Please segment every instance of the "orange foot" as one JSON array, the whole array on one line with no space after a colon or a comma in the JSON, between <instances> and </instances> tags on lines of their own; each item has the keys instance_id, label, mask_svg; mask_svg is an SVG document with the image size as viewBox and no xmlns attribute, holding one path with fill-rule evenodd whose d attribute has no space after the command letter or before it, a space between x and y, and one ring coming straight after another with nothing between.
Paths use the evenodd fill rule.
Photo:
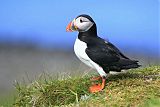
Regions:
<instances>
[{"instance_id":1,"label":"orange foot","mask_svg":"<svg viewBox=\"0 0 160 107\"><path fill-rule=\"evenodd\" d=\"M89 90L91 93L95 93L103 90L103 89L100 84L96 84L92 86L89 88Z\"/></svg>"},{"instance_id":2,"label":"orange foot","mask_svg":"<svg viewBox=\"0 0 160 107\"><path fill-rule=\"evenodd\" d=\"M102 78L102 85L100 84L96 84L90 87L89 90L91 93L95 93L103 90L105 86L106 79Z\"/></svg>"}]
</instances>

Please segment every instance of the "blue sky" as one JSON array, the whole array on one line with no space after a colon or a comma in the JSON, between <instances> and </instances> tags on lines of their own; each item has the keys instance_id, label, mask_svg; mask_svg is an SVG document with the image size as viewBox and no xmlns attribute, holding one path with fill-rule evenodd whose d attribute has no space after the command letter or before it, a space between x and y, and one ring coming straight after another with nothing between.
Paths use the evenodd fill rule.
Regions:
<instances>
[{"instance_id":1,"label":"blue sky","mask_svg":"<svg viewBox=\"0 0 160 107\"><path fill-rule=\"evenodd\" d=\"M40 0L24 0L26 1L18 0L0 0L0 42L16 42L23 41L30 42L39 46L44 47L72 47L75 39L77 35L77 32L72 33L68 33L64 30L69 22L78 15L83 13L88 14L94 19L96 23L98 28L98 32L99 36L107 39L113 43L117 46L121 48L133 48L146 51L153 53L158 53L159 48L158 21L158 0L98 0L84 0L86 1L78 0Z\"/></svg>"}]
</instances>

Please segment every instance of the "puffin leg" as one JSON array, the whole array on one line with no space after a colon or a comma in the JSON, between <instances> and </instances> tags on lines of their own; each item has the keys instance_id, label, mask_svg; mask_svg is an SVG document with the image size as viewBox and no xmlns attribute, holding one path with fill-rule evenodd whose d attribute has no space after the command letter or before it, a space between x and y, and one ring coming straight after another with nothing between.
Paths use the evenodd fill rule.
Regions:
<instances>
[{"instance_id":1,"label":"puffin leg","mask_svg":"<svg viewBox=\"0 0 160 107\"><path fill-rule=\"evenodd\" d=\"M104 89L106 81L106 80L107 79L102 77L102 84L98 84L92 85L89 89L90 92L93 93L101 91Z\"/></svg>"},{"instance_id":2,"label":"puffin leg","mask_svg":"<svg viewBox=\"0 0 160 107\"><path fill-rule=\"evenodd\" d=\"M91 78L91 81L94 81L102 79L102 77L100 76L96 77Z\"/></svg>"}]
</instances>

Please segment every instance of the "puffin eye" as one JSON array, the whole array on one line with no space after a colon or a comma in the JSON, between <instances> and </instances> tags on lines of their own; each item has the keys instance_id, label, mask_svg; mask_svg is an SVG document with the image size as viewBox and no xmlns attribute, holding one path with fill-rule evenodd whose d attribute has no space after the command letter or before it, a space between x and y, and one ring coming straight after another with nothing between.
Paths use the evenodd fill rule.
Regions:
<instances>
[{"instance_id":1,"label":"puffin eye","mask_svg":"<svg viewBox=\"0 0 160 107\"><path fill-rule=\"evenodd\" d=\"M80 21L81 24L83 22L81 18Z\"/></svg>"}]
</instances>

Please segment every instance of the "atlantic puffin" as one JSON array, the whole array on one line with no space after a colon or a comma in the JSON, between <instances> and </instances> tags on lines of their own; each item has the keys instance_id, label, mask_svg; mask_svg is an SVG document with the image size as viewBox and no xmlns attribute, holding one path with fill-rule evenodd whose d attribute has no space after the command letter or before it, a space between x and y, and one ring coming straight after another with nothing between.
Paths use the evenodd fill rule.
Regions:
<instances>
[{"instance_id":1,"label":"atlantic puffin","mask_svg":"<svg viewBox=\"0 0 160 107\"><path fill-rule=\"evenodd\" d=\"M98 92L104 89L105 88L106 78L110 71L114 71L119 72L124 69L127 69L136 68L140 66L136 60L132 60L127 57L115 46L112 43L101 38L97 35L97 29L96 24L92 18L88 15L84 14L77 16L74 20L70 22L66 28L66 31L69 32L78 31L79 33L74 45L74 51L77 57L84 63L90 67L94 69L98 72L100 76L98 77L93 78L92 80L98 80L102 79L102 84L95 84L90 87L89 90L92 93Z\"/></svg>"}]
</instances>

